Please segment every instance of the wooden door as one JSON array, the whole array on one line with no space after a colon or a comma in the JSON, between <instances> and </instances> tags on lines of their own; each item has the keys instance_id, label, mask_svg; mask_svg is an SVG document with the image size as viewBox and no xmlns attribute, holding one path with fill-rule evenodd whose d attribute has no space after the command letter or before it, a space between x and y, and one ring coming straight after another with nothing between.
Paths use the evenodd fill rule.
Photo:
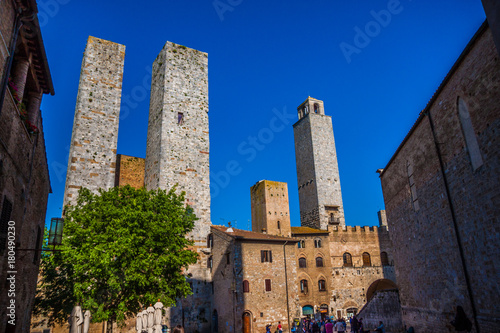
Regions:
<instances>
[{"instance_id":1,"label":"wooden door","mask_svg":"<svg viewBox=\"0 0 500 333\"><path fill-rule=\"evenodd\" d=\"M245 333L251 333L251 318L250 313L246 312L243 315L242 332Z\"/></svg>"}]
</instances>

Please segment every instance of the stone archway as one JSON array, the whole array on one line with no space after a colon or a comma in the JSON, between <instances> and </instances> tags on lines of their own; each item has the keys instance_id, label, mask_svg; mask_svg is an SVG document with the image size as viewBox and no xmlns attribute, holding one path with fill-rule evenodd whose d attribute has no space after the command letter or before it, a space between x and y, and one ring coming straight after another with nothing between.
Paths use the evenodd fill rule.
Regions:
<instances>
[{"instance_id":1,"label":"stone archway","mask_svg":"<svg viewBox=\"0 0 500 333\"><path fill-rule=\"evenodd\" d=\"M367 290L366 295L366 299L368 303L374 295L376 291L383 290L385 290L398 289L397 285L392 281L388 279L380 279L375 281L371 284Z\"/></svg>"},{"instance_id":2,"label":"stone archway","mask_svg":"<svg viewBox=\"0 0 500 333\"><path fill-rule=\"evenodd\" d=\"M245 311L242 316L242 332L245 333L251 333L252 318L252 314L250 312L246 311Z\"/></svg>"}]
</instances>

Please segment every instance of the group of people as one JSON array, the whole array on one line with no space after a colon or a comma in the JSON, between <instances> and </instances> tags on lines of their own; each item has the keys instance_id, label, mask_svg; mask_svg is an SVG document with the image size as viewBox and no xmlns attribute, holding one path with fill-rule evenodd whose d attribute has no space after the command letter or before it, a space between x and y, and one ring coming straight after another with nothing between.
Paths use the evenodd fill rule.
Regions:
<instances>
[{"instance_id":1,"label":"group of people","mask_svg":"<svg viewBox=\"0 0 500 333\"><path fill-rule=\"evenodd\" d=\"M295 333L295 332L302 333L331 333L336 332L340 333L347 332L347 322L342 318L335 320L332 318L328 319L314 320L316 319L303 318L298 325L294 322L290 332ZM359 319L354 316L350 318L350 331L356 333L367 333L370 331L364 329L362 318ZM374 332L385 333L384 325L381 321ZM278 322L277 330L273 333L282 333L282 327L281 322ZM266 333L271 333L272 324L268 324L266 327Z\"/></svg>"}]
</instances>

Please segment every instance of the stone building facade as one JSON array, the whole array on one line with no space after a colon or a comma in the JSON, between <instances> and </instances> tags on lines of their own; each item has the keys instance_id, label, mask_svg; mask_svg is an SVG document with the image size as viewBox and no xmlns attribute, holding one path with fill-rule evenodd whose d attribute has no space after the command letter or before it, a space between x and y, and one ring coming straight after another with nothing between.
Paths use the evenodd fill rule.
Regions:
<instances>
[{"instance_id":1,"label":"stone building facade","mask_svg":"<svg viewBox=\"0 0 500 333\"><path fill-rule=\"evenodd\" d=\"M265 332L266 324L271 324L275 330L280 320L285 332L289 331L294 319L301 316L296 279L298 271L295 250L297 241L288 237L271 235L218 226L212 226L211 231L210 246L212 254L209 264L212 272L213 282L212 332Z\"/></svg>"},{"instance_id":2,"label":"stone building facade","mask_svg":"<svg viewBox=\"0 0 500 333\"><path fill-rule=\"evenodd\" d=\"M453 306L461 305L473 322L477 332L498 332L500 328L499 288L500 270L496 260L500 254L498 244L498 230L500 211L500 142L499 138L500 118L499 54L488 26L485 22L471 40L451 69L401 144L380 175L393 246L393 251L404 324L413 326L421 331L448 332L446 325L454 316Z\"/></svg>"},{"instance_id":3,"label":"stone building facade","mask_svg":"<svg viewBox=\"0 0 500 333\"><path fill-rule=\"evenodd\" d=\"M96 192L99 188L106 190L114 186L115 180L116 156L123 73L125 52L126 46L90 36L84 53L81 70L70 149L64 197L64 206L76 200L79 188L84 187Z\"/></svg>"},{"instance_id":4,"label":"stone building facade","mask_svg":"<svg viewBox=\"0 0 500 333\"><path fill-rule=\"evenodd\" d=\"M292 235L297 241L295 256L297 263L298 270L295 283L297 284L299 292L299 301L301 312L301 316L315 316L318 312L324 318L332 315L331 310L332 280L332 271L329 241L329 232L325 230L315 229L308 227L292 227Z\"/></svg>"},{"instance_id":5,"label":"stone building facade","mask_svg":"<svg viewBox=\"0 0 500 333\"><path fill-rule=\"evenodd\" d=\"M325 114L323 101L309 97L297 108L299 119L293 126L294 130L295 149L301 220L301 225L319 229L327 230L328 225L345 225L338 165L331 117Z\"/></svg>"},{"instance_id":6,"label":"stone building facade","mask_svg":"<svg viewBox=\"0 0 500 333\"><path fill-rule=\"evenodd\" d=\"M43 94L55 94L37 16L37 6L35 1L0 1L0 138L0 319L0 332L29 332L31 312L34 302L44 228L48 196L51 190L46 154L42 117L40 106Z\"/></svg>"}]
</instances>

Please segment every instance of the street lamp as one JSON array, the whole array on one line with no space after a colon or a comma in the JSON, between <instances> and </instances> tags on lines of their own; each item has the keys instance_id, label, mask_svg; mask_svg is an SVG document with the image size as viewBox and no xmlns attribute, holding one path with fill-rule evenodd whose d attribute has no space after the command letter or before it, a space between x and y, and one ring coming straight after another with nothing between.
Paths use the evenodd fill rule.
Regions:
<instances>
[{"instance_id":1,"label":"street lamp","mask_svg":"<svg viewBox=\"0 0 500 333\"><path fill-rule=\"evenodd\" d=\"M64 220L63 218L52 218L51 221L48 240L48 245L51 245L55 247L57 245L61 245L62 243L62 236L63 232Z\"/></svg>"}]
</instances>

